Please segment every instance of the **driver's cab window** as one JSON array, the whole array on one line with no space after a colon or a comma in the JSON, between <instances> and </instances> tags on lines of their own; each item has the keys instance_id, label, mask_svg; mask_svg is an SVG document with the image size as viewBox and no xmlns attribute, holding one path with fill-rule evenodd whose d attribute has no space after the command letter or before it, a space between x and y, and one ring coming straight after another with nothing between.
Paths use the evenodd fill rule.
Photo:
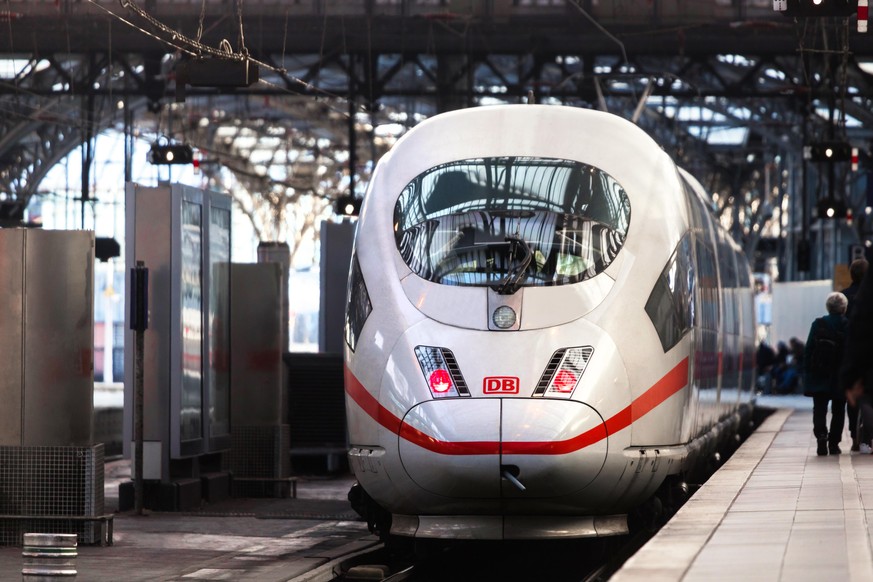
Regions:
<instances>
[{"instance_id":1,"label":"driver's cab window","mask_svg":"<svg viewBox=\"0 0 873 582\"><path fill-rule=\"evenodd\" d=\"M531 286L558 285L583 281L600 273L614 260L624 243L630 219L630 204L624 189L608 174L590 165L570 160L526 157L499 157L463 160L437 166L421 174L404 188L395 207L395 235L398 249L407 265L418 275L428 280L447 285L488 286L505 289L504 285Z\"/></svg>"}]
</instances>

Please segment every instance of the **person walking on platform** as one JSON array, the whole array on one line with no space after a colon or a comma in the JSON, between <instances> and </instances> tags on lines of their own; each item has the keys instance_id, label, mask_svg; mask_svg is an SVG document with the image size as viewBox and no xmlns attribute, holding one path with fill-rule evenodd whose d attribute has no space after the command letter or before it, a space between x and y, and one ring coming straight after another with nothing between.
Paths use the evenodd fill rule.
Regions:
<instances>
[{"instance_id":1,"label":"person walking on platform","mask_svg":"<svg viewBox=\"0 0 873 582\"><path fill-rule=\"evenodd\" d=\"M867 260L863 259L856 259L850 264L849 268L851 280L851 285L840 291L847 297L848 305L846 313L846 317L851 320L855 304L855 299L869 265ZM851 451L860 451L860 446L862 441L859 437L858 408L848 403L847 410L847 415L850 433L852 440ZM863 440L865 447L865 452L870 452L870 438L868 434Z\"/></svg>"},{"instance_id":2,"label":"person walking on platform","mask_svg":"<svg viewBox=\"0 0 873 582\"><path fill-rule=\"evenodd\" d=\"M813 397L813 431L817 441L817 454L821 456L830 454L835 455L842 453L839 445L844 427L846 408L846 396L840 385L840 368L847 331L848 321L845 316L848 301L841 292L830 293L826 301L827 315L816 319L811 326L805 349L803 360L804 382L804 394ZM831 403L831 422L829 431L826 420L828 402Z\"/></svg>"},{"instance_id":3,"label":"person walking on platform","mask_svg":"<svg viewBox=\"0 0 873 582\"><path fill-rule=\"evenodd\" d=\"M847 402L858 407L862 427L873 427L873 277L865 274L855 299L847 335L843 361L840 372L840 384L846 391ZM862 429L862 433L867 433L867 429ZM865 434L860 437L865 439Z\"/></svg>"}]
</instances>

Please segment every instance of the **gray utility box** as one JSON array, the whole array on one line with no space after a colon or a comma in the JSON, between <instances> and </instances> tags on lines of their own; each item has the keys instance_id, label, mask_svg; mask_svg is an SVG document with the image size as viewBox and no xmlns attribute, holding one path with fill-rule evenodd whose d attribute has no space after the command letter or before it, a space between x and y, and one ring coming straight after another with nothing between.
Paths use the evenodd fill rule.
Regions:
<instances>
[{"instance_id":1,"label":"gray utility box","mask_svg":"<svg viewBox=\"0 0 873 582\"><path fill-rule=\"evenodd\" d=\"M235 425L250 425L273 426L287 424L287 387L283 385L284 367L282 356L286 347L283 343L287 337L287 311L283 317L283 298L287 284L280 263L240 264L236 263L231 266L232 296L231 322L232 338L231 376L233 389L231 410Z\"/></svg>"},{"instance_id":2,"label":"gray utility box","mask_svg":"<svg viewBox=\"0 0 873 582\"><path fill-rule=\"evenodd\" d=\"M89 231L52 231L0 228L0 380L0 446L90 446L92 438L93 384L93 328L94 234Z\"/></svg>"},{"instance_id":3,"label":"gray utility box","mask_svg":"<svg viewBox=\"0 0 873 582\"><path fill-rule=\"evenodd\" d=\"M344 339L345 312L347 301L347 289L357 221L344 220L338 223L323 221L321 227L320 287L319 332L319 353L343 353Z\"/></svg>"},{"instance_id":4,"label":"gray utility box","mask_svg":"<svg viewBox=\"0 0 873 582\"><path fill-rule=\"evenodd\" d=\"M171 459L195 459L202 455L224 451L230 448L230 322L230 283L228 275L231 238L231 200L228 195L172 184L149 187L128 183L126 189L126 264L129 270L142 260L148 270L148 327L144 335L144 478L168 482L178 475L170 475ZM132 453L135 332L130 331L129 318L125 326L125 387L124 437L126 457ZM128 283L125 295L126 317L130 318L131 289ZM193 462L181 470L184 477L197 477Z\"/></svg>"},{"instance_id":5,"label":"gray utility box","mask_svg":"<svg viewBox=\"0 0 873 582\"><path fill-rule=\"evenodd\" d=\"M290 434L287 422L287 387L282 355L287 345L287 269L280 263L265 262L256 264L232 264L231 269L231 354L231 415L233 419L232 451L229 456L229 465L233 474L232 493L238 497L280 497L288 495L290 468Z\"/></svg>"}]
</instances>

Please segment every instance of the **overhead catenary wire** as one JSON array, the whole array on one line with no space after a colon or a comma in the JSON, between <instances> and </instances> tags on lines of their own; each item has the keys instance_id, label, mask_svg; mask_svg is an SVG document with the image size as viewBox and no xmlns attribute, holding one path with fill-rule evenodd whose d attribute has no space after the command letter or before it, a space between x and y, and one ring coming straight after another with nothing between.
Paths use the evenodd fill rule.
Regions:
<instances>
[{"instance_id":1,"label":"overhead catenary wire","mask_svg":"<svg viewBox=\"0 0 873 582\"><path fill-rule=\"evenodd\" d=\"M201 41L204 28L204 24L206 12L206 0L202 0L201 6L201 10L198 22L198 28L196 40L197 42Z\"/></svg>"},{"instance_id":2,"label":"overhead catenary wire","mask_svg":"<svg viewBox=\"0 0 873 582\"><path fill-rule=\"evenodd\" d=\"M348 104L349 99L316 86L305 80L290 74L284 67L278 67L250 56L243 43L241 52L235 52L227 39L223 39L217 49L203 43L198 39L193 39L165 24L140 7L132 0L119 0L121 7L129 10L169 37L165 38L146 29L120 14L109 9L93 0L86 1L98 8L110 16L138 31L182 53L193 57L210 56L251 62L301 86L312 93L314 98L321 96L338 101L340 107L328 106L339 115L347 116L348 112L341 107ZM262 78L258 82L281 90L291 95L308 96L304 93L269 82ZM240 30L240 42L245 43L242 16L242 1L238 0L237 7ZM205 7L201 5L201 12L205 23ZM358 112L366 112L362 106L357 106Z\"/></svg>"},{"instance_id":3,"label":"overhead catenary wire","mask_svg":"<svg viewBox=\"0 0 873 582\"><path fill-rule=\"evenodd\" d=\"M612 40L619 46L625 65L630 66L625 47L623 42L605 28L592 16L585 10L578 0L570 0L571 4L588 20L601 32L606 36Z\"/></svg>"},{"instance_id":4,"label":"overhead catenary wire","mask_svg":"<svg viewBox=\"0 0 873 582\"><path fill-rule=\"evenodd\" d=\"M243 22L243 9L242 11L243 0L236 0L237 12L239 28L239 53L243 55L248 59L248 50L245 43L244 27Z\"/></svg>"}]
</instances>

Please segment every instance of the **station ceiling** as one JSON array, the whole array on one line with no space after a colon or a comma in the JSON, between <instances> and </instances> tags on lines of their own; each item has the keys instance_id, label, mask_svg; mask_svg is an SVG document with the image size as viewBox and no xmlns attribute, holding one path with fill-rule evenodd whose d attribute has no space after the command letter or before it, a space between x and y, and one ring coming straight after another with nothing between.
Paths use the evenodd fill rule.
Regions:
<instances>
[{"instance_id":1,"label":"station ceiling","mask_svg":"<svg viewBox=\"0 0 873 582\"><path fill-rule=\"evenodd\" d=\"M231 171L254 192L313 193L317 166L362 165L379 157L404 130L438 111L489 103L534 101L604 109L636 121L712 190L734 236L750 251L775 219L784 227L784 195L796 187L805 143L827 140L848 140L868 160L873 127L873 79L867 71L873 60L873 38L858 31L855 17L790 18L773 11L773 0L7 0L0 4L0 175L0 223L13 224L51 166L107 129L190 143ZM242 61L258 66L259 81L239 87L179 86L180 64L207 60L227 62L227 82ZM846 173L842 184L850 203L862 213L865 202L852 185L859 177ZM811 192L795 227L809 228L809 208L822 193ZM289 149L300 151L290 168Z\"/></svg>"}]
</instances>

